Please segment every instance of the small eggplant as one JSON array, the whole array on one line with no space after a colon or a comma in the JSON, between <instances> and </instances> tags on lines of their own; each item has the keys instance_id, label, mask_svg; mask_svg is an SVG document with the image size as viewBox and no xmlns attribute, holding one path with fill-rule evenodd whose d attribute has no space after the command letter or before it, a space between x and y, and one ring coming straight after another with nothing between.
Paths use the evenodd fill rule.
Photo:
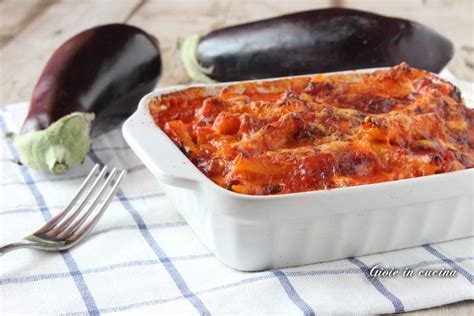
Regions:
<instances>
[{"instance_id":1,"label":"small eggplant","mask_svg":"<svg viewBox=\"0 0 474 316\"><path fill-rule=\"evenodd\" d=\"M20 133L13 136L14 142L20 154L20 161L34 169L47 170L57 174L65 172L69 167L82 161L89 150L91 142L91 125L93 120L92 132L94 136L115 127L135 110L139 99L154 88L161 74L161 59L158 41L153 37L138 28L123 24L111 24L91 28L69 39L56 50L48 62L35 87L27 116Z\"/></svg>"},{"instance_id":2,"label":"small eggplant","mask_svg":"<svg viewBox=\"0 0 474 316\"><path fill-rule=\"evenodd\" d=\"M183 38L179 41L182 61L190 77L198 81L231 81L266 78L367 68L393 66L405 61L414 67L438 73L449 61L453 54L453 45L449 40L429 28L415 22L397 18L393 18L362 11L338 8L330 8L296 13L259 21L216 30L204 36L195 35Z\"/></svg>"}]
</instances>

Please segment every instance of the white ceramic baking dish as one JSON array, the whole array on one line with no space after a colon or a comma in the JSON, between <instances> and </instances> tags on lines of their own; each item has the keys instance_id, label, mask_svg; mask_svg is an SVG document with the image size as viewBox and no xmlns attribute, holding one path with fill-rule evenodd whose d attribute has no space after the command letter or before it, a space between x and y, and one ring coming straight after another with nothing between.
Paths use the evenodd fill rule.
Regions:
<instances>
[{"instance_id":1,"label":"white ceramic baking dish","mask_svg":"<svg viewBox=\"0 0 474 316\"><path fill-rule=\"evenodd\" d=\"M404 180L336 189L325 191L318 191L271 196L253 196L234 193L217 185L200 172L154 122L149 112L148 105L149 100L171 92L187 89L187 87L172 87L158 90L144 97L141 101L136 112L123 125L123 134L128 144L157 179L178 210L196 233L212 252L227 265L239 270L252 271L301 265L410 247L460 238L474 235L473 221L474 205L474 169ZM205 86L206 94L213 95L231 83Z\"/></svg>"}]
</instances>

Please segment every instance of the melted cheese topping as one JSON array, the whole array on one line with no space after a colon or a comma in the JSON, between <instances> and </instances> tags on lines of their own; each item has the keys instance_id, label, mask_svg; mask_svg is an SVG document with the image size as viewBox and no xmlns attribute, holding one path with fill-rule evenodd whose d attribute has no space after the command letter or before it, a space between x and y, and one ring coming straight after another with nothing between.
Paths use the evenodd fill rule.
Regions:
<instances>
[{"instance_id":1,"label":"melted cheese topping","mask_svg":"<svg viewBox=\"0 0 474 316\"><path fill-rule=\"evenodd\" d=\"M217 95L206 97L204 88L191 88L182 92L172 93L150 101L149 107L155 121L200 170L218 185L236 192L257 195L278 194L328 189L417 177L465 169L474 167L474 110L465 107L457 88L427 72L411 68L406 63L390 69L368 74L349 74L292 78L268 82L235 84L221 90Z\"/></svg>"}]
</instances>

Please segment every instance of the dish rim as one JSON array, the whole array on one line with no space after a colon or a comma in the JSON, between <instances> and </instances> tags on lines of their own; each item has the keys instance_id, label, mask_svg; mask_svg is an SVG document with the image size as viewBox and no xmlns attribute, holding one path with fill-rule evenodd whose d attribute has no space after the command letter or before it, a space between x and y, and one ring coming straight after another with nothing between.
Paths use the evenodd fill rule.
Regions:
<instances>
[{"instance_id":1,"label":"dish rim","mask_svg":"<svg viewBox=\"0 0 474 316\"><path fill-rule=\"evenodd\" d=\"M474 168L404 179L387 181L321 190L314 190L271 195L255 195L240 193L228 190L214 182L195 166L193 162L188 158L159 126L155 122L149 110L149 101L154 98L159 98L167 94L194 88L220 89L234 84L260 82L269 82L278 80L295 78L312 77L319 74L307 74L302 75L263 79L227 82L223 83L202 84L178 85L160 88L154 90L143 97L140 101L136 110L126 121L122 127L122 133L126 141L140 159L144 158L154 165L155 169L160 170L162 175L165 176L170 172L160 168L141 145L132 134L136 123L146 126L154 126L149 130L156 130L161 137L165 137L168 142L174 147L174 151L188 162L194 174L193 178L187 180L194 182L200 187L210 184L212 188L216 189L229 197L247 200L268 200L291 199L297 199L311 196L315 197L330 194L353 192L378 189L383 189L388 186L405 186L413 182L431 181L444 177L455 176L460 173L472 173L474 176ZM329 75L349 73L369 73L390 68L391 67L379 67L373 68L322 73L324 75ZM442 78L437 74L432 74L440 79L454 84L447 80ZM471 107L466 103L467 99L463 98L466 107ZM461 89L461 95L466 94ZM175 185L177 188L182 186ZM142 156L138 151L144 154Z\"/></svg>"}]
</instances>

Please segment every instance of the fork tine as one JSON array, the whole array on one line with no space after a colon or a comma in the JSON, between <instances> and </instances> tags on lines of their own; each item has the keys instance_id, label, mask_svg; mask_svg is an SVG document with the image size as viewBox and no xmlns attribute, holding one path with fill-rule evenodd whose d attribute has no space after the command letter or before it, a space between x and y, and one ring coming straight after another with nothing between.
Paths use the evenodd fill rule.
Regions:
<instances>
[{"instance_id":1,"label":"fork tine","mask_svg":"<svg viewBox=\"0 0 474 316\"><path fill-rule=\"evenodd\" d=\"M62 211L53 217L44 225L40 229L35 232L35 234L41 234L47 231L56 224L67 215L77 201L92 178L92 177L99 167L99 164L95 164L93 168L82 183L80 187L72 199Z\"/></svg>"},{"instance_id":2,"label":"fork tine","mask_svg":"<svg viewBox=\"0 0 474 316\"><path fill-rule=\"evenodd\" d=\"M81 212L83 208L89 200L95 190L102 179L108 168L107 166L103 166L101 171L93 183L86 192L84 197L77 207L74 212L73 212L61 222L57 222L50 230L45 233L49 237L54 237L57 233L61 231L75 219Z\"/></svg>"},{"instance_id":3,"label":"fork tine","mask_svg":"<svg viewBox=\"0 0 474 316\"><path fill-rule=\"evenodd\" d=\"M75 242L79 241L81 239L94 227L105 211L110 203L123 179L126 174L126 170L122 170L115 181L115 182L109 191L95 216L94 216L85 224L86 220L82 221L67 237L68 241ZM95 204L90 208L93 209L98 205L99 200L97 200ZM87 219L91 216L87 216L86 219Z\"/></svg>"},{"instance_id":4,"label":"fork tine","mask_svg":"<svg viewBox=\"0 0 474 316\"><path fill-rule=\"evenodd\" d=\"M104 182L98 191L93 198L91 204L84 210L82 210L81 215L74 221L70 224L64 227L61 232L58 233L56 237L58 239L64 239L68 236L75 232L80 225L87 219L94 210L96 206L100 201L101 196L102 197L106 190L105 190L113 178L116 172L116 168L113 168Z\"/></svg>"}]
</instances>

